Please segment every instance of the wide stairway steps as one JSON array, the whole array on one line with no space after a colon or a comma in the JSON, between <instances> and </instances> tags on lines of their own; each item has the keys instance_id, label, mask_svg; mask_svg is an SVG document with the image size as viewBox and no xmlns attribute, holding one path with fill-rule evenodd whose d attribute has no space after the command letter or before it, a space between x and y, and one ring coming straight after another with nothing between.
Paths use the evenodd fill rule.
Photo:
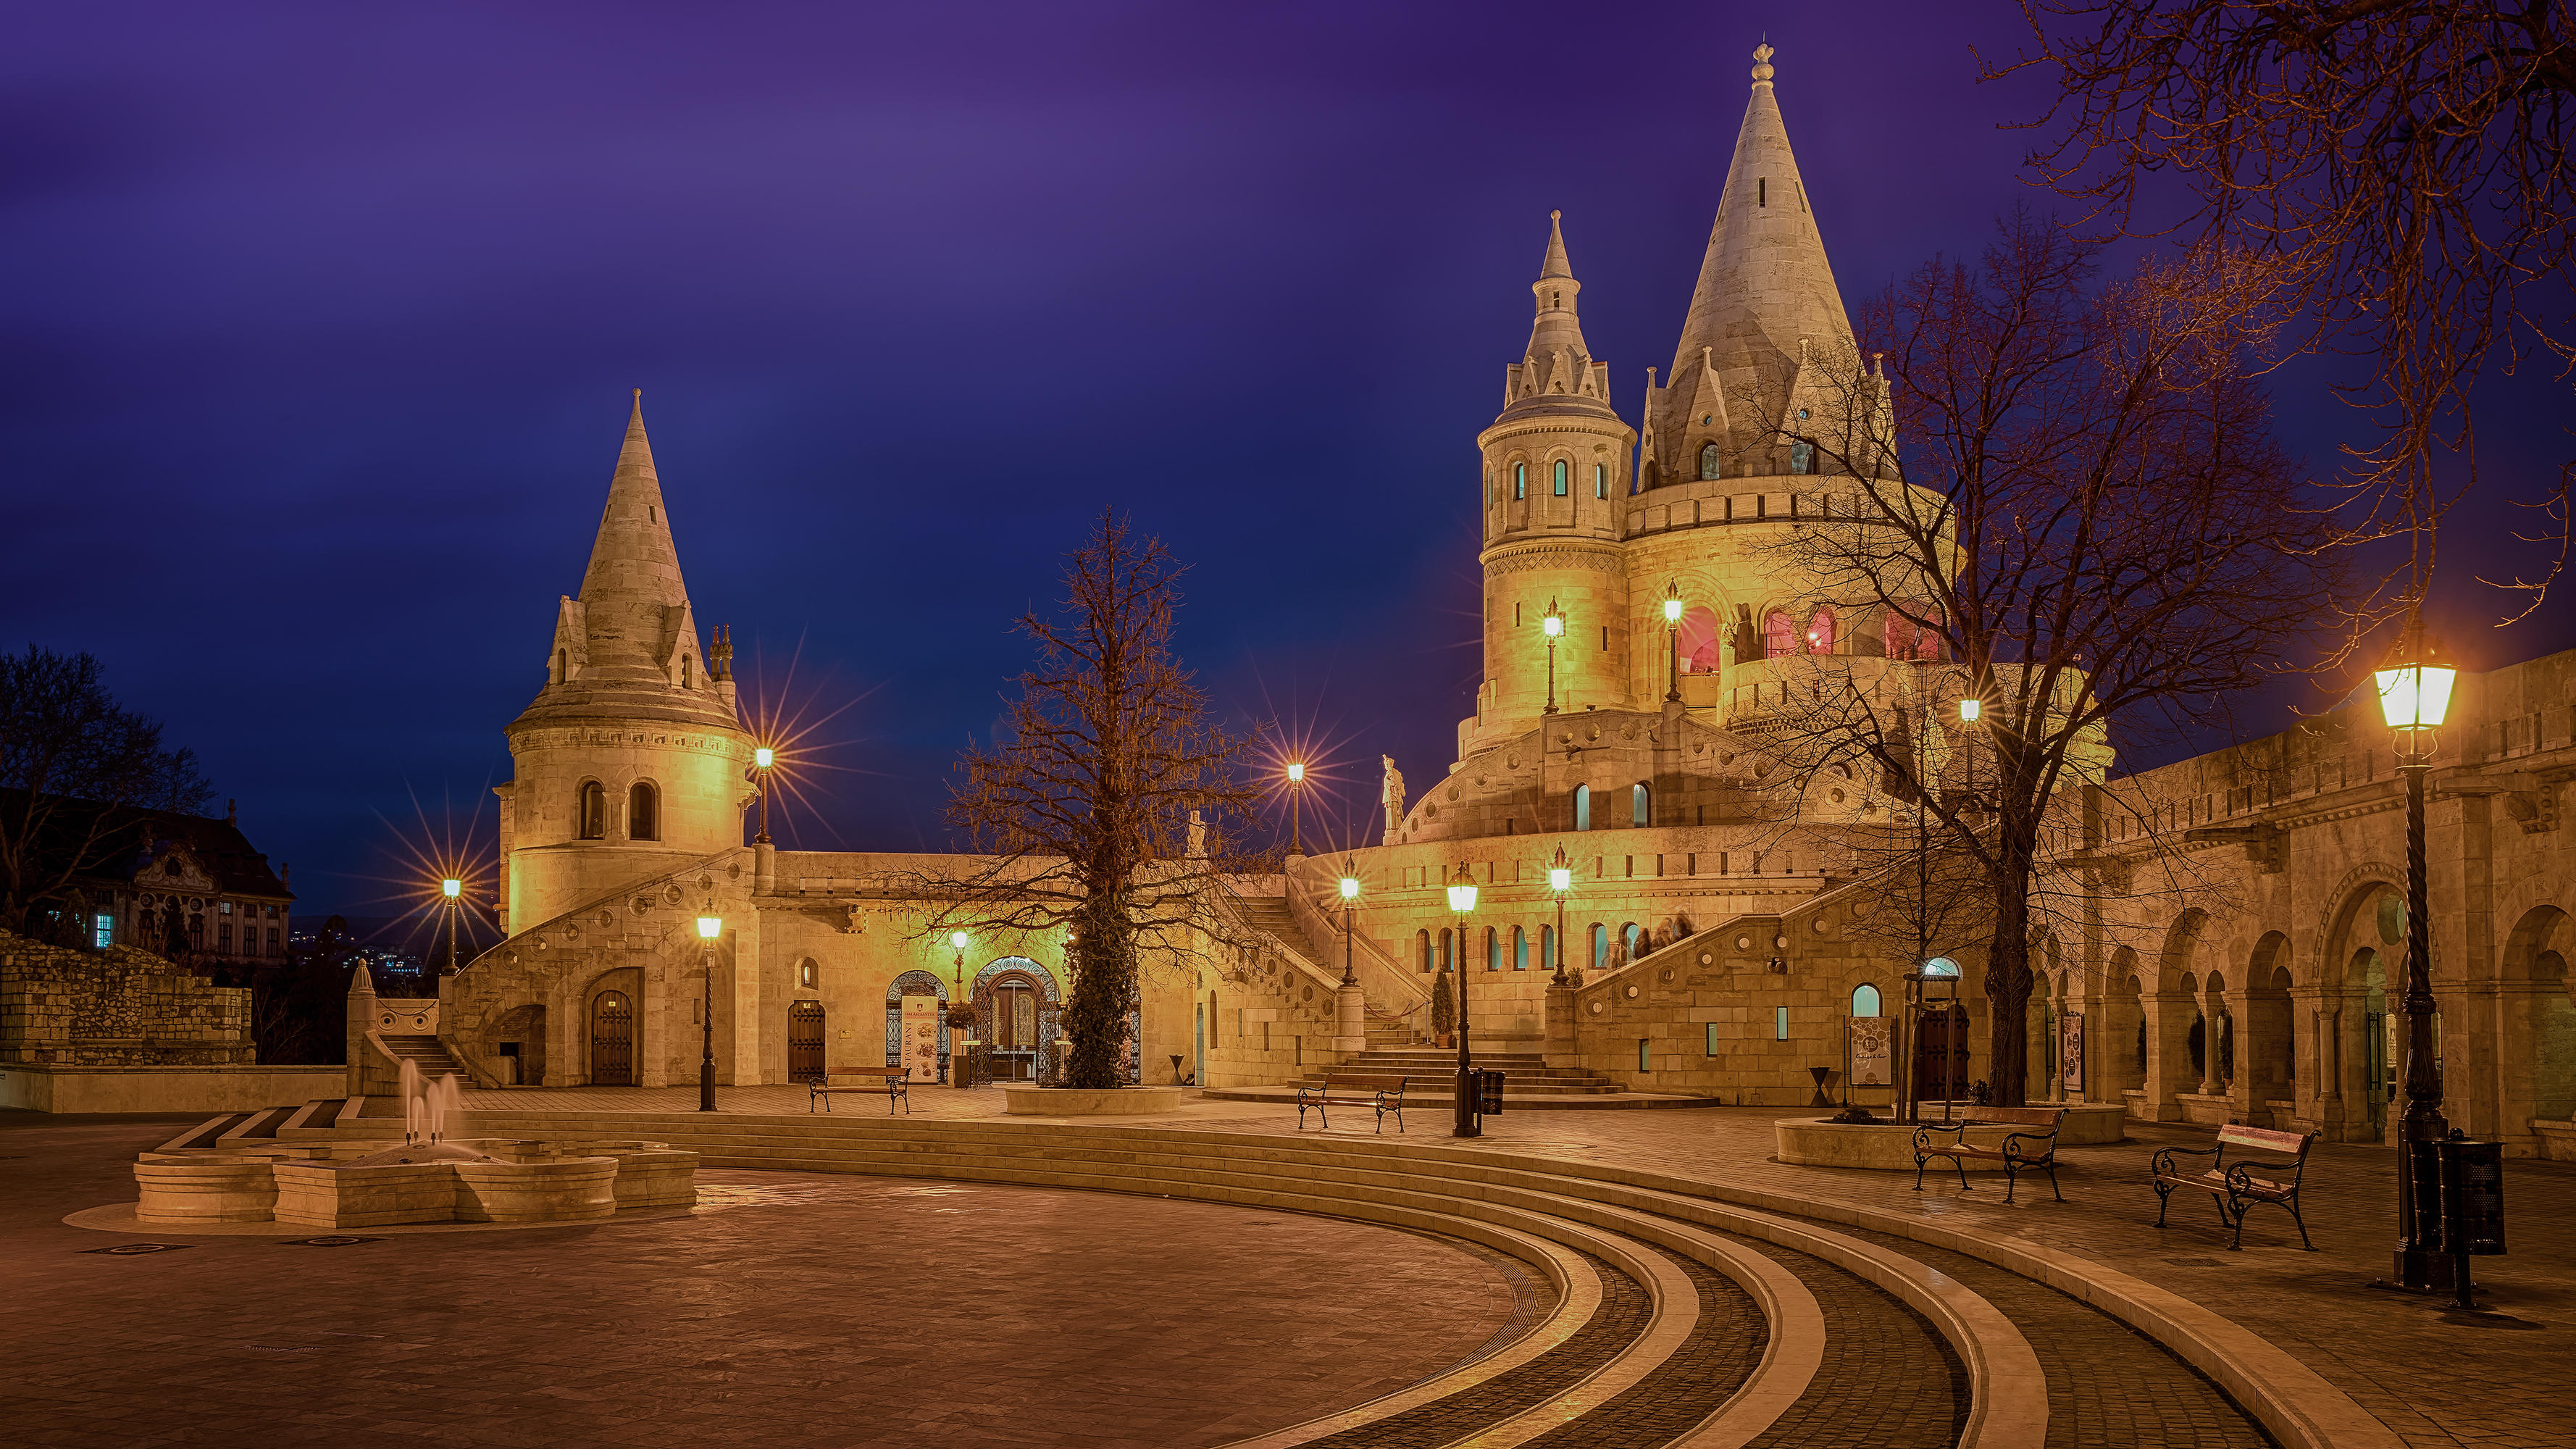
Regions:
<instances>
[{"instance_id":1,"label":"wide stairway steps","mask_svg":"<svg viewBox=\"0 0 2576 1449\"><path fill-rule=\"evenodd\" d=\"M1625 1091L1623 1085L1585 1069L1548 1066L1540 1054L1471 1051L1475 1069L1503 1071L1505 1096L1541 1096L1605 1095ZM1309 1069L1303 1084L1321 1086L1327 1074L1396 1076L1445 1083L1455 1079L1456 1053L1429 1046L1373 1047L1353 1055L1336 1067Z\"/></svg>"},{"instance_id":2,"label":"wide stairway steps","mask_svg":"<svg viewBox=\"0 0 2576 1449\"><path fill-rule=\"evenodd\" d=\"M435 1035L384 1035L382 1040L398 1065L406 1060L416 1064L424 1078L434 1081L452 1073L458 1076L461 1082L471 1085L473 1078Z\"/></svg>"},{"instance_id":3,"label":"wide stairway steps","mask_svg":"<svg viewBox=\"0 0 2576 1449\"><path fill-rule=\"evenodd\" d=\"M1166 1196L1342 1217L1474 1242L1523 1262L1553 1293L1517 1336L1434 1376L1367 1403L1242 1441L1238 1449L1611 1445L1711 1449L1868 1444L1886 1449L2166 1443L2168 1427L2189 1424L2194 1445L2382 1445L2340 1419L2308 1433L2309 1406L2260 1399L2279 1438L2169 1349L2084 1300L1982 1262L1869 1228L1897 1221L1862 1213L1859 1230L1796 1215L1754 1195L1635 1169L1396 1139L1054 1122L512 1110L469 1112L457 1134L656 1140L700 1153L705 1166L985 1181Z\"/></svg>"}]
</instances>

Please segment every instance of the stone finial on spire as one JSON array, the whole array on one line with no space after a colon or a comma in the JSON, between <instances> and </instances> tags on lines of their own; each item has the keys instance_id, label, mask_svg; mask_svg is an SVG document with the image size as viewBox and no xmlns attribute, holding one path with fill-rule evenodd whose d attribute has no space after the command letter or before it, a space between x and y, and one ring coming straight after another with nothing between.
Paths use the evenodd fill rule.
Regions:
<instances>
[{"instance_id":1,"label":"stone finial on spire","mask_svg":"<svg viewBox=\"0 0 2576 1449\"><path fill-rule=\"evenodd\" d=\"M1769 62L1775 51L1765 42L1758 45L1753 53L1756 63L1751 72L1752 79L1756 82L1768 82L1772 80L1775 72Z\"/></svg>"},{"instance_id":2,"label":"stone finial on spire","mask_svg":"<svg viewBox=\"0 0 2576 1449\"><path fill-rule=\"evenodd\" d=\"M1542 282L1552 278L1571 278L1572 274L1561 231L1561 210L1550 210L1551 230L1544 257L1540 277Z\"/></svg>"}]
</instances>

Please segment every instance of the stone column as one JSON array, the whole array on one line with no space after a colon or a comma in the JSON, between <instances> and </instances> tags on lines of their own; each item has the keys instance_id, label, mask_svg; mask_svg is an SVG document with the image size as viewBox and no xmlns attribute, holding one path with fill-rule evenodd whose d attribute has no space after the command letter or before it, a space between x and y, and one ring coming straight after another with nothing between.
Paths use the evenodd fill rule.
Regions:
<instances>
[{"instance_id":1,"label":"stone column","mask_svg":"<svg viewBox=\"0 0 2576 1449\"><path fill-rule=\"evenodd\" d=\"M1332 1050L1348 1057L1366 1050L1365 989L1355 984L1347 984L1335 988L1335 1034L1332 1040Z\"/></svg>"}]
</instances>

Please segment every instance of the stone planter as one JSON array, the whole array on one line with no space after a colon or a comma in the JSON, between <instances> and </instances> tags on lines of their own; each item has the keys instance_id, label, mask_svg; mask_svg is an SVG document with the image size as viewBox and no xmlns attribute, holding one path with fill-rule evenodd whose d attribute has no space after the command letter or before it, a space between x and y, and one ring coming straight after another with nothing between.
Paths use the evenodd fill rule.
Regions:
<instances>
[{"instance_id":1,"label":"stone planter","mask_svg":"<svg viewBox=\"0 0 2576 1449\"><path fill-rule=\"evenodd\" d=\"M463 1162L447 1165L455 1180L450 1213L455 1221L519 1222L584 1220L611 1217L619 1206L614 1186L620 1164L612 1157L578 1157L543 1163Z\"/></svg>"},{"instance_id":2,"label":"stone planter","mask_svg":"<svg viewBox=\"0 0 2576 1449\"><path fill-rule=\"evenodd\" d=\"M2234 1110L2233 1100L2230 1096L2222 1094L2207 1095L2178 1093L2175 1098L2183 1114L2182 1120L2198 1125L2211 1126L2223 1125L2229 1121Z\"/></svg>"},{"instance_id":3,"label":"stone planter","mask_svg":"<svg viewBox=\"0 0 2576 1449\"><path fill-rule=\"evenodd\" d=\"M1135 1086L1107 1089L1059 1088L1013 1085L1005 1087L1006 1115L1056 1117L1137 1115L1176 1111L1182 1106L1186 1089L1170 1086Z\"/></svg>"},{"instance_id":4,"label":"stone planter","mask_svg":"<svg viewBox=\"0 0 2576 1449\"><path fill-rule=\"evenodd\" d=\"M1857 1125L1832 1123L1810 1116L1775 1121L1776 1159L1784 1164L1914 1172L1913 1125ZM1966 1140L1981 1146L1998 1146L2007 1129L1971 1129ZM2000 1163L1967 1161L1969 1172L2001 1172ZM1948 1172L1947 1158L1932 1166Z\"/></svg>"}]
</instances>

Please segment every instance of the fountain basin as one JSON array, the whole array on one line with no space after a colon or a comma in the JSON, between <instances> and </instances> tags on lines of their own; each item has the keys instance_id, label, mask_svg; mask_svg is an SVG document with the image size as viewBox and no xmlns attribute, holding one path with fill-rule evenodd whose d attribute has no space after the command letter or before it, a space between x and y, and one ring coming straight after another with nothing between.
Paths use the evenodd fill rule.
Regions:
<instances>
[{"instance_id":1,"label":"fountain basin","mask_svg":"<svg viewBox=\"0 0 2576 1449\"><path fill-rule=\"evenodd\" d=\"M490 1141L406 1147L370 1143L146 1153L136 1160L137 1222L178 1227L194 1223L275 1222L334 1229L439 1222L556 1222L606 1219L622 1209L691 1206L698 1155L651 1142L575 1143L540 1141Z\"/></svg>"},{"instance_id":2,"label":"fountain basin","mask_svg":"<svg viewBox=\"0 0 2576 1449\"><path fill-rule=\"evenodd\" d=\"M542 1163L478 1162L452 1165L453 1189L449 1216L458 1221L522 1222L584 1220L611 1217L619 1207L614 1188L620 1163L609 1157L577 1157Z\"/></svg>"}]
</instances>

